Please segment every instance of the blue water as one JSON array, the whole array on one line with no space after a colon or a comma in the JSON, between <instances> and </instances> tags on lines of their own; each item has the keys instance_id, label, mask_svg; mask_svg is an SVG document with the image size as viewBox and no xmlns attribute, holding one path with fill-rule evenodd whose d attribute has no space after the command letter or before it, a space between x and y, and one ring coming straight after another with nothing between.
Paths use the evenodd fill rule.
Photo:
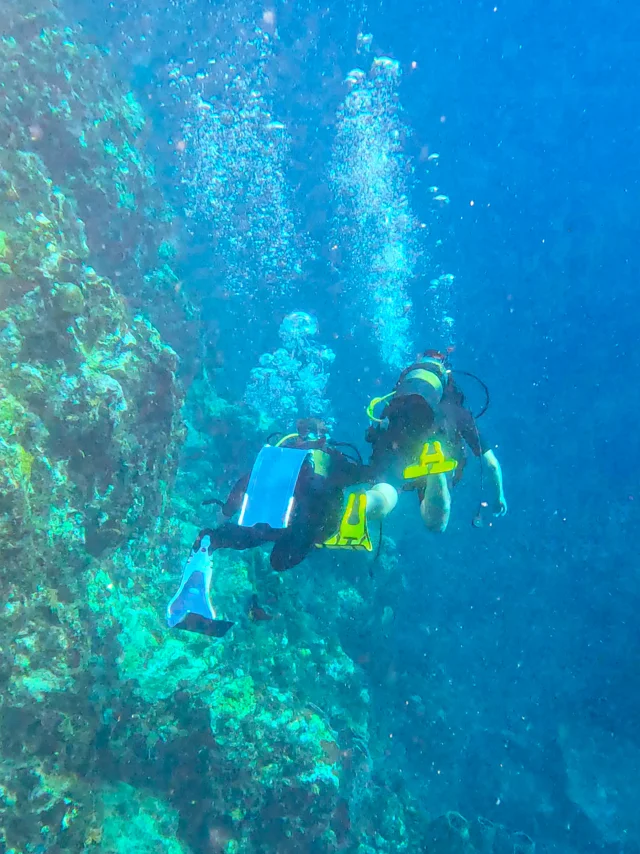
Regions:
<instances>
[{"instance_id":1,"label":"blue water","mask_svg":"<svg viewBox=\"0 0 640 854\"><path fill-rule=\"evenodd\" d=\"M384 221L358 218L331 177L348 73L385 55L399 64L385 103L401 131L397 155L406 167L406 184L384 185L392 202L406 189L411 216L428 227L402 232L421 257L403 268L389 298L411 301L410 324L392 335L411 355L428 346L452 346L455 365L478 374L491 389L491 408L482 422L503 466L510 513L478 532L469 524L478 502L478 477L472 466L455 496L452 522L445 536L431 539L421 528L414 497L405 496L387 529L398 548L398 582L387 592L393 615L376 636L355 627L346 634L345 650L368 668L379 709L378 729L390 731L385 770L430 803L499 821L557 850L639 849L640 838L629 833L613 789L637 787L638 715L638 460L637 328L638 112L637 65L640 11L635 4L496 2L313 4L275 3L267 9L268 47L247 46L239 21L263 19L259 6L228 9L202 1L165 7L151 3L116 3L80 11L85 27L106 48L153 118L148 144L165 195L180 209L191 206L194 214L182 223L181 277L204 310L206 359L222 367L217 376L219 391L238 401L261 354L278 347L277 329L285 313L298 308L318 316L320 341L335 352L326 393L338 438L363 444L367 400L391 386L397 367L376 335L359 258L330 248L347 233L370 256L383 241ZM200 121L187 99L198 92L222 98L233 113L242 95L217 79L199 89L196 75L213 57L259 88L262 109L283 125L289 142L259 139L248 161L269 184L270 204L242 227L236 219L238 200L252 210L243 172L235 175L224 124L207 132L223 147L208 167L184 125ZM234 191L203 202L217 167ZM441 704L442 716L425 721L421 710L425 692ZM378 138L374 136L348 165L353 176ZM449 273L454 281L434 294L429 281ZM357 52L357 33L372 34L371 48ZM597 781L578 783L590 766ZM631 756L626 765L615 760L618 750ZM474 407L483 396L469 384Z\"/></svg>"}]
</instances>

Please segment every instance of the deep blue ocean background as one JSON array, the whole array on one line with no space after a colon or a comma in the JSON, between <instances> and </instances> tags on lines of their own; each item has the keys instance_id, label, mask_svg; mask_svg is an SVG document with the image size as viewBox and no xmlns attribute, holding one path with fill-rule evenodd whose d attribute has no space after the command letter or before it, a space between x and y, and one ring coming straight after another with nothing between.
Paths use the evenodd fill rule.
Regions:
<instances>
[{"instance_id":1,"label":"deep blue ocean background","mask_svg":"<svg viewBox=\"0 0 640 854\"><path fill-rule=\"evenodd\" d=\"M478 531L469 524L478 500L478 477L472 465L455 497L452 522L445 536L433 539L421 529L414 497L404 496L385 532L396 541L403 582L393 594L391 619L376 633L353 626L346 651L368 668L381 710L379 726L390 730L387 765L445 807L488 817L529 834L540 844L591 851L608 845L568 799L559 731L611 733L640 750L638 523L638 332L637 268L640 7L627 2L412 2L391 0L362 7L344 3L274 4L280 39L280 75L272 77L273 96L294 139L291 175L305 226L321 242L326 242L323 210L332 204L324 176L343 77L357 63L356 33L373 33L373 54L391 56L406 70L400 90L405 122L412 131L405 150L416 161L423 146L440 154L436 182L452 200L425 236L428 252L442 239L436 265L454 274L455 365L478 374L491 388L491 408L482 423L503 465L509 515ZM205 357L216 365L219 390L237 400L260 354L276 346L277 325L285 312L299 307L319 315L322 337L337 351L329 392L337 423L336 437L363 445L368 398L393 382L365 326L348 335L353 307L350 293L336 289L326 256L306 273L304 292L270 301L248 328L241 320L247 306L218 296L221 270L209 249L204 225L191 221L180 236L183 287L206 307ZM163 5L120 2L74 7L86 30L111 53L117 73L130 83L154 121L147 144L167 198L179 209L184 203L176 146L185 107L168 89L167 64L203 61L224 38L206 29L210 4ZM412 283L415 347L441 346L434 340L427 275ZM425 722L418 702L405 702L426 673L443 706L442 718ZM429 217L428 178L417 171L412 205L419 217ZM622 785L638 788L624 765Z\"/></svg>"}]
</instances>

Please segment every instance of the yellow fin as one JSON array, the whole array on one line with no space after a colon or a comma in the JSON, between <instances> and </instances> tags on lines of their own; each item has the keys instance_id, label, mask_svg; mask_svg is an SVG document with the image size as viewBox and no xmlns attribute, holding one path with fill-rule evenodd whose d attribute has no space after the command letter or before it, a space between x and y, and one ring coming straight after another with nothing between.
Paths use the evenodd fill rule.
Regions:
<instances>
[{"instance_id":1,"label":"yellow fin","mask_svg":"<svg viewBox=\"0 0 640 854\"><path fill-rule=\"evenodd\" d=\"M341 522L339 531L323 543L318 543L316 547L337 548L349 548L355 550L361 550L372 551L372 545L367 528L366 509L366 493L352 493L349 497L345 511Z\"/></svg>"},{"instance_id":2,"label":"yellow fin","mask_svg":"<svg viewBox=\"0 0 640 854\"><path fill-rule=\"evenodd\" d=\"M405 468L403 474L404 480L410 480L418 478L425 477L429 475L449 472L455 469L458 464L456 460L451 459L447 460L444 455L441 444L438 440L433 442L424 444L418 464L411 465Z\"/></svg>"}]
</instances>

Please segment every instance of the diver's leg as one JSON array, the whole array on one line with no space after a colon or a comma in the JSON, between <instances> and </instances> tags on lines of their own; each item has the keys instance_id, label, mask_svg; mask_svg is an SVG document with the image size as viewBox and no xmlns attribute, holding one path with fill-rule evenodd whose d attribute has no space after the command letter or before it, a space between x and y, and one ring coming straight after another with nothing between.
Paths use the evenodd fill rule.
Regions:
<instances>
[{"instance_id":1,"label":"diver's leg","mask_svg":"<svg viewBox=\"0 0 640 854\"><path fill-rule=\"evenodd\" d=\"M316 542L320 542L326 538L324 534L325 529L335 530L334 517L339 506L341 490L324 490L316 493L300 495L289 527L280 531L280 536L273 547L270 558L272 568L280 572L298 565L308 554ZM337 504L335 498L337 494L338 498Z\"/></svg>"},{"instance_id":2,"label":"diver's leg","mask_svg":"<svg viewBox=\"0 0 640 854\"><path fill-rule=\"evenodd\" d=\"M257 525L253 527L242 527L232 522L228 522L214 529L204 529L199 534L193 549L198 549L201 540L204 535L210 535L210 550L225 548L240 550L251 549L271 540L271 530L265 525Z\"/></svg>"},{"instance_id":3,"label":"diver's leg","mask_svg":"<svg viewBox=\"0 0 640 854\"><path fill-rule=\"evenodd\" d=\"M376 484L366 492L366 508L367 520L372 521L383 520L396 506L398 499L398 494L395 488L389 484L382 482Z\"/></svg>"},{"instance_id":4,"label":"diver's leg","mask_svg":"<svg viewBox=\"0 0 640 854\"><path fill-rule=\"evenodd\" d=\"M270 558L271 565L274 570L281 572L298 565L306 557L316 541L317 529L309 524L299 524L284 531L273 547Z\"/></svg>"},{"instance_id":5,"label":"diver's leg","mask_svg":"<svg viewBox=\"0 0 640 854\"><path fill-rule=\"evenodd\" d=\"M451 500L450 492L445 474L427 476L423 497L420 504L420 512L427 529L436 533L443 533L447 528L450 516Z\"/></svg>"}]
</instances>

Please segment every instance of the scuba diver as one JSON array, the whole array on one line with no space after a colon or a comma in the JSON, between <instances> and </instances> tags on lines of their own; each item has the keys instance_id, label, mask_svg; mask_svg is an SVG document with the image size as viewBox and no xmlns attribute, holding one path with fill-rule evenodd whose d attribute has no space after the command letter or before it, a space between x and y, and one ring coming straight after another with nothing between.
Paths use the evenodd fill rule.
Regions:
<instances>
[{"instance_id":1,"label":"scuba diver","mask_svg":"<svg viewBox=\"0 0 640 854\"><path fill-rule=\"evenodd\" d=\"M484 383L471 373L451 370L446 355L434 350L427 350L420 359L401 373L391 393L372 400L367 410L372 423L365 437L372 446L370 465L374 479L383 477L404 491L416 490L420 504L420 513L427 528L434 532L445 532L449 522L451 502L450 489L460 481L466 461L466 445L480 461L481 483L481 502L473 523L477 528L483 524L483 514L486 510L498 518L507 512L501 468L495 454L478 431L477 421L489 407L489 393ZM487 402L475 417L465 405L464 395L451 376L457 373L473 377L483 386ZM485 469L490 483L491 497L486 501L484 497ZM375 416L375 409L381 402L386 404L379 417Z\"/></svg>"},{"instance_id":2,"label":"scuba diver","mask_svg":"<svg viewBox=\"0 0 640 854\"><path fill-rule=\"evenodd\" d=\"M344 508L344 491L369 480L369 470L354 447L358 460L338 449L348 445L329 441L327 427L319 419L309 418L298 421L297 432L285 435L272 445L268 440L259 453L251 470L237 481L225 503L216 499L204 502L219 504L228 520L237 515L237 521L227 521L215 528L204 528L198 535L184 569L180 588L167 607L168 625L221 638L233 624L217 618L210 599L214 551L221 548L243 550L274 542L270 557L271 567L280 572L298 565L314 547L339 548L372 551L366 520L381 519L393 509L397 500L397 492L387 484L379 484L366 491L351 492Z\"/></svg>"}]
</instances>

